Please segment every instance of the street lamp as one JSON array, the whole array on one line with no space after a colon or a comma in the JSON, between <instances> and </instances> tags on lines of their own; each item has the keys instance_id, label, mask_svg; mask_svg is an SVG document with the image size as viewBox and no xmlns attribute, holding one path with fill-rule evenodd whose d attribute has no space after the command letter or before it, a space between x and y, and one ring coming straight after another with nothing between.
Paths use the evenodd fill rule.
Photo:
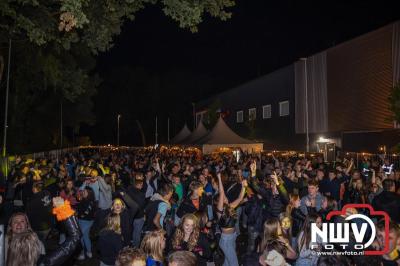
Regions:
<instances>
[{"instance_id":1,"label":"street lamp","mask_svg":"<svg viewBox=\"0 0 400 266\"><path fill-rule=\"evenodd\" d=\"M121 145L120 144L120 120L121 116L122 115L118 114L117 119L117 146Z\"/></svg>"}]
</instances>

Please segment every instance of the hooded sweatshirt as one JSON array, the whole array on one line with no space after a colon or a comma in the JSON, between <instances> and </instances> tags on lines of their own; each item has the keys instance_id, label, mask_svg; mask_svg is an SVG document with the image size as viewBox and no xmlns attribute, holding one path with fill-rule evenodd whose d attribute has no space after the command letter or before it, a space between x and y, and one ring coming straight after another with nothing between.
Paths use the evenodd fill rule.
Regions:
<instances>
[{"instance_id":1,"label":"hooded sweatshirt","mask_svg":"<svg viewBox=\"0 0 400 266\"><path fill-rule=\"evenodd\" d=\"M111 208L112 204L112 190L111 185L107 184L103 178L99 176L98 181L100 191L99 196L99 200L98 207L103 210L106 210Z\"/></svg>"}]
</instances>

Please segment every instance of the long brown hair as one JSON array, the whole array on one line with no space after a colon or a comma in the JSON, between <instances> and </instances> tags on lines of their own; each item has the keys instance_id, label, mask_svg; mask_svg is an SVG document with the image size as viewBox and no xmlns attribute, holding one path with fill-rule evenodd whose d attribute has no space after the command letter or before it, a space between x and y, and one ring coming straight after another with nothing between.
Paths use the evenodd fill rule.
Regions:
<instances>
[{"instance_id":1,"label":"long brown hair","mask_svg":"<svg viewBox=\"0 0 400 266\"><path fill-rule=\"evenodd\" d=\"M114 232L118 234L121 234L121 225L120 221L121 221L120 215L115 213L110 213L107 218L107 222L106 225L103 230L109 230Z\"/></svg>"},{"instance_id":2,"label":"long brown hair","mask_svg":"<svg viewBox=\"0 0 400 266\"><path fill-rule=\"evenodd\" d=\"M278 239L279 237L279 233L280 223L279 219L275 218L269 218L271 219L267 219L264 224L263 236L260 247L260 251L262 252L264 251L266 247L268 242L273 239Z\"/></svg>"},{"instance_id":3,"label":"long brown hair","mask_svg":"<svg viewBox=\"0 0 400 266\"><path fill-rule=\"evenodd\" d=\"M146 234L143 239L141 243L141 247L140 248L145 252L146 256L150 256L154 259L158 261L162 261L163 259L163 249L161 244L163 240L164 241L165 241L164 234L165 236L165 231L161 229L161 230L152 231Z\"/></svg>"},{"instance_id":4,"label":"long brown hair","mask_svg":"<svg viewBox=\"0 0 400 266\"><path fill-rule=\"evenodd\" d=\"M40 241L35 233L29 230L29 231L22 233L14 235L12 239L8 248L7 262L7 266L18 266L22 265L29 266L35 266L38 260L41 253L41 248Z\"/></svg>"},{"instance_id":5,"label":"long brown hair","mask_svg":"<svg viewBox=\"0 0 400 266\"><path fill-rule=\"evenodd\" d=\"M308 249L311 241L311 224L316 222L319 217L317 214L310 214L307 216L302 229L302 234L300 239L298 240L299 242L298 248L299 252L301 251L303 247L306 249Z\"/></svg>"},{"instance_id":6,"label":"long brown hair","mask_svg":"<svg viewBox=\"0 0 400 266\"><path fill-rule=\"evenodd\" d=\"M183 217L173 236L172 243L174 249L180 249L181 246L185 236L184 227L184 222L188 220L192 220L193 222L193 227L194 225L193 231L190 236L188 240L188 251L192 251L196 246L197 245L200 233L200 228L198 218L193 214L187 214L183 216Z\"/></svg>"}]
</instances>

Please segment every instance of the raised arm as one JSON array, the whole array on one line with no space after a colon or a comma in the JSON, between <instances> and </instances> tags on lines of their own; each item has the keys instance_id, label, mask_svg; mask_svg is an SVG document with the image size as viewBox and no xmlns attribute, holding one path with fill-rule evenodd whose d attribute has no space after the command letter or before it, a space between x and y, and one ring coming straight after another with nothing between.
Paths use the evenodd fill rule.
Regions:
<instances>
[{"instance_id":1,"label":"raised arm","mask_svg":"<svg viewBox=\"0 0 400 266\"><path fill-rule=\"evenodd\" d=\"M307 171L307 170L310 166L311 165L311 161L309 160L308 159L304 168L305 171Z\"/></svg>"},{"instance_id":2,"label":"raised arm","mask_svg":"<svg viewBox=\"0 0 400 266\"><path fill-rule=\"evenodd\" d=\"M275 162L275 167L279 167L280 166L280 162L279 159L277 159L274 155L273 158Z\"/></svg>"},{"instance_id":3,"label":"raised arm","mask_svg":"<svg viewBox=\"0 0 400 266\"><path fill-rule=\"evenodd\" d=\"M255 161L252 161L251 165L250 163L251 177L254 178L256 177L257 170L256 163Z\"/></svg>"},{"instance_id":4,"label":"raised arm","mask_svg":"<svg viewBox=\"0 0 400 266\"><path fill-rule=\"evenodd\" d=\"M158 173L161 173L162 172L161 169L159 162L159 160L157 156L155 159L156 164L155 169Z\"/></svg>"},{"instance_id":5,"label":"raised arm","mask_svg":"<svg viewBox=\"0 0 400 266\"><path fill-rule=\"evenodd\" d=\"M129 208L132 215L132 217L134 217L139 209L139 205L126 193L124 192L120 192L120 194L123 200Z\"/></svg>"},{"instance_id":6,"label":"raised arm","mask_svg":"<svg viewBox=\"0 0 400 266\"><path fill-rule=\"evenodd\" d=\"M371 169L372 175L371 179L371 183L374 184L376 183L376 174L374 169Z\"/></svg>"},{"instance_id":7,"label":"raised arm","mask_svg":"<svg viewBox=\"0 0 400 266\"><path fill-rule=\"evenodd\" d=\"M112 187L106 183L103 177L99 176L98 179L99 183L99 187L102 192L107 193L105 192L110 192L112 189Z\"/></svg>"},{"instance_id":8,"label":"raised arm","mask_svg":"<svg viewBox=\"0 0 400 266\"><path fill-rule=\"evenodd\" d=\"M348 176L350 172L354 165L354 161L353 158L351 158L350 163L347 169L345 170L345 174Z\"/></svg>"},{"instance_id":9,"label":"raised arm","mask_svg":"<svg viewBox=\"0 0 400 266\"><path fill-rule=\"evenodd\" d=\"M235 208L243 201L245 194L247 185L247 181L245 180L242 181L242 186L241 191L239 196L236 200L229 204L229 205L231 208Z\"/></svg>"},{"instance_id":10,"label":"raised arm","mask_svg":"<svg viewBox=\"0 0 400 266\"><path fill-rule=\"evenodd\" d=\"M68 201L64 201L61 197L53 198L53 206L54 204L53 214L55 214L58 221L62 223L67 232L67 236L66 241L50 254L45 256L42 261L41 265L49 266L60 265L64 263L74 252L80 242L80 238L81 234L79 228L76 217L74 216L74 212L71 207Z\"/></svg>"},{"instance_id":11,"label":"raised arm","mask_svg":"<svg viewBox=\"0 0 400 266\"><path fill-rule=\"evenodd\" d=\"M217 206L217 210L220 212L224 211L223 210L224 201L225 195L220 173L217 174L218 182L218 190L219 194ZM222 214L218 213L218 217L222 216L220 215Z\"/></svg>"}]
</instances>

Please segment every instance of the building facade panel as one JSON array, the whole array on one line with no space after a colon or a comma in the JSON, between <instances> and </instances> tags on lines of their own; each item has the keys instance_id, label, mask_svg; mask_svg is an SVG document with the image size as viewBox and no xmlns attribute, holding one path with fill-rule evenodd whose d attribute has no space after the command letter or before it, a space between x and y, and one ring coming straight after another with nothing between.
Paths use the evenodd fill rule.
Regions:
<instances>
[{"instance_id":1,"label":"building facade panel","mask_svg":"<svg viewBox=\"0 0 400 266\"><path fill-rule=\"evenodd\" d=\"M287 138L295 135L294 128L294 116L295 112L294 107L295 103L294 94L294 65L286 67L262 77L210 98L202 102L198 103L199 113L204 107L220 105L225 121L235 132L244 137L267 142L279 142L283 137ZM285 106L285 116L280 116L280 103L287 101L289 102ZM249 114L255 114L255 119L249 121ZM243 121L238 122L238 111L241 119L243 113ZM265 106L269 106L267 111ZM266 113L271 115L266 117Z\"/></svg>"},{"instance_id":2,"label":"building facade panel","mask_svg":"<svg viewBox=\"0 0 400 266\"><path fill-rule=\"evenodd\" d=\"M295 108L296 116L296 133L306 133L308 128L308 133L317 133L326 132L328 129L328 119L327 72L326 52L323 52L302 60L295 63L295 86L296 104Z\"/></svg>"},{"instance_id":3,"label":"building facade panel","mask_svg":"<svg viewBox=\"0 0 400 266\"><path fill-rule=\"evenodd\" d=\"M363 130L370 129L387 129L393 127L393 123L388 120L391 114L388 108L388 96L393 85L392 78L393 73L392 68L392 25L390 25L347 42L333 48L327 50L328 88L328 123L329 131Z\"/></svg>"}]
</instances>

